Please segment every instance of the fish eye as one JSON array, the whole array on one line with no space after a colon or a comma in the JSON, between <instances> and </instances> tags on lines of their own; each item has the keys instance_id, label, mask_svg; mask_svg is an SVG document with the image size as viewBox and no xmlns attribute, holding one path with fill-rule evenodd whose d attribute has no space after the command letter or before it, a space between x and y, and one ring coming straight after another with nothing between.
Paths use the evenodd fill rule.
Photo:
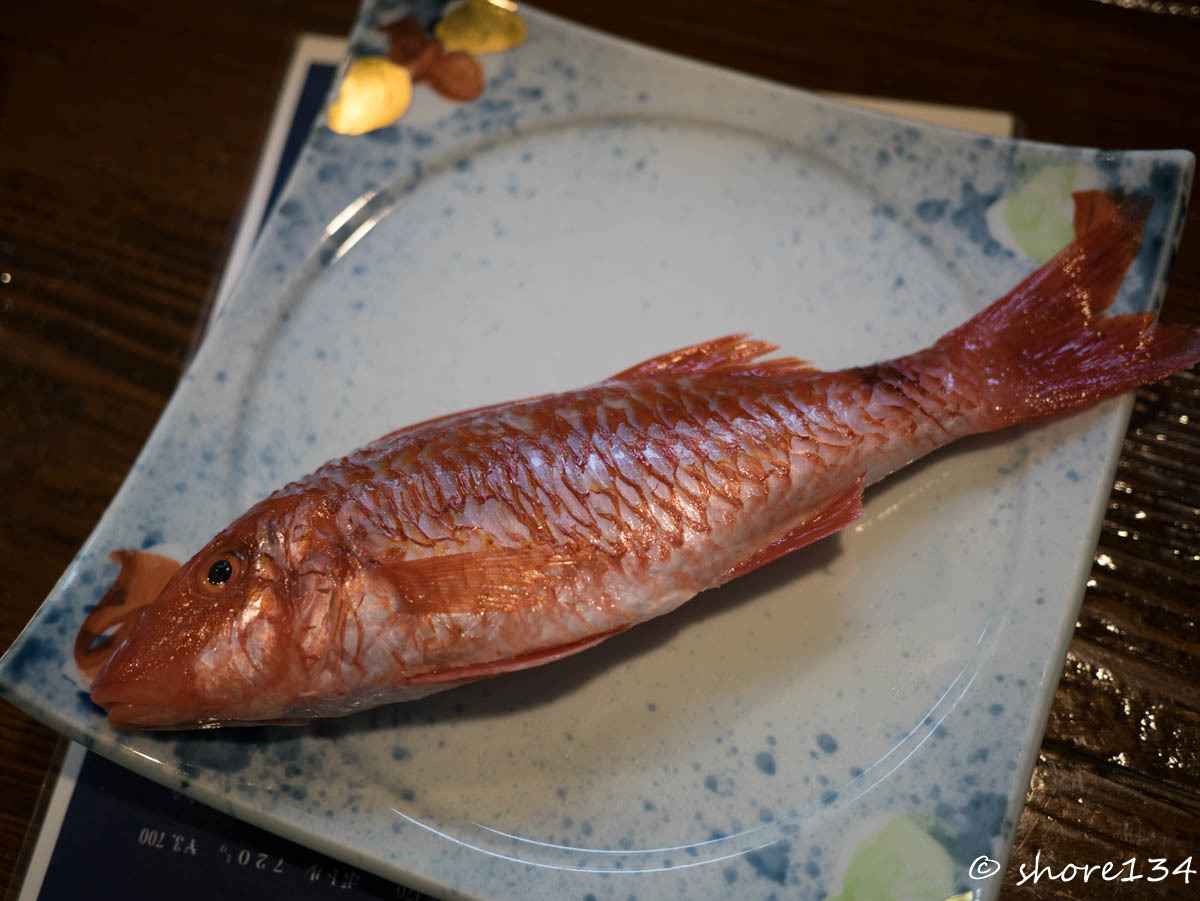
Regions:
<instances>
[{"instance_id":1,"label":"fish eye","mask_svg":"<svg viewBox=\"0 0 1200 901\"><path fill-rule=\"evenodd\" d=\"M195 571L195 583L201 591L211 594L218 593L237 581L244 569L244 555L240 550L226 549L211 554Z\"/></svg>"},{"instance_id":2,"label":"fish eye","mask_svg":"<svg viewBox=\"0 0 1200 901\"><path fill-rule=\"evenodd\" d=\"M209 583L214 586L223 584L229 580L233 574L233 565L226 559L222 558L214 562L210 567L207 576Z\"/></svg>"}]
</instances>

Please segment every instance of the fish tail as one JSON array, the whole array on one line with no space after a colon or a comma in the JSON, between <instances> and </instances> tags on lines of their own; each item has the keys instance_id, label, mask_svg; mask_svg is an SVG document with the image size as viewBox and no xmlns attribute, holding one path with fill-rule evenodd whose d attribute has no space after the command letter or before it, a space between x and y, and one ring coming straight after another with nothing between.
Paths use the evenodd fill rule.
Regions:
<instances>
[{"instance_id":1,"label":"fish tail","mask_svg":"<svg viewBox=\"0 0 1200 901\"><path fill-rule=\"evenodd\" d=\"M1153 326L1153 313L1105 315L1141 245L1142 228L1152 202L1141 198L1120 198L1101 220L1088 224L1075 241L1006 295L940 340L932 350L975 376L973 380L988 402L983 428L998 428L1090 403L1163 378L1200 363L1200 329L1183 326Z\"/></svg>"}]
</instances>

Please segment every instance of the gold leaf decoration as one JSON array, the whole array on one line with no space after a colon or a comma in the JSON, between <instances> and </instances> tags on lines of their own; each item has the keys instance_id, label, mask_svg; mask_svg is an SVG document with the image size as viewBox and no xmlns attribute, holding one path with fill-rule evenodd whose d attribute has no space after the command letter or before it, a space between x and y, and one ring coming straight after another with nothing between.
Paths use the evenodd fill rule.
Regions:
<instances>
[{"instance_id":1,"label":"gold leaf decoration","mask_svg":"<svg viewBox=\"0 0 1200 901\"><path fill-rule=\"evenodd\" d=\"M516 4L502 0L467 0L446 14L435 26L435 34L442 42L447 53L462 51L472 54L480 54L506 51L521 44L527 37L527 24L516 11Z\"/></svg>"},{"instance_id":2,"label":"gold leaf decoration","mask_svg":"<svg viewBox=\"0 0 1200 901\"><path fill-rule=\"evenodd\" d=\"M399 119L409 107L412 97L412 79L407 68L381 56L371 56L356 60L349 68L342 82L338 99L328 110L327 124L333 131L348 135L359 135L389 125Z\"/></svg>"}]
</instances>

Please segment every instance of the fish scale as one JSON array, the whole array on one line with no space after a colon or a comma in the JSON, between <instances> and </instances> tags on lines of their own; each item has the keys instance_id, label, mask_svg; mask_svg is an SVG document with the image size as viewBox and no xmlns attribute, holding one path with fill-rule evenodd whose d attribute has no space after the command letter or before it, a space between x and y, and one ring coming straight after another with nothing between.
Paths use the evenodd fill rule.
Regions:
<instances>
[{"instance_id":1,"label":"fish scale","mask_svg":"<svg viewBox=\"0 0 1200 901\"><path fill-rule=\"evenodd\" d=\"M398 430L288 486L253 507L174 574L97 676L91 693L115 725L139 728L270 721L339 715L560 659L673 609L694 596L841 529L860 516L863 487L953 439L1091 403L1200 361L1200 332L1180 327L1153 328L1148 315L1104 315L1139 245L1145 203L1079 195L1076 202L1110 210L1061 253L1002 298L928 348L892 361L823 373L794 358L760 359L775 346L737 334L663 354L587 388L454 414Z\"/></svg>"}]
</instances>

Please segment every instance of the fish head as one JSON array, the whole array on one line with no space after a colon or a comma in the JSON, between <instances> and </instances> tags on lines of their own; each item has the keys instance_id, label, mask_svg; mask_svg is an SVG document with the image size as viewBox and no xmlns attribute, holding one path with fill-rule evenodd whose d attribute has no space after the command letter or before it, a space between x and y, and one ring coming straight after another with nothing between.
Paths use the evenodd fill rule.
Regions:
<instances>
[{"instance_id":1,"label":"fish head","mask_svg":"<svg viewBox=\"0 0 1200 901\"><path fill-rule=\"evenodd\" d=\"M230 723L268 722L286 716L299 692L296 644L293 640L297 583L313 579L298 572L311 557L312 531L304 498L267 498L225 529L176 572L92 682L92 701L105 708L111 725L144 729L207 727Z\"/></svg>"}]
</instances>

